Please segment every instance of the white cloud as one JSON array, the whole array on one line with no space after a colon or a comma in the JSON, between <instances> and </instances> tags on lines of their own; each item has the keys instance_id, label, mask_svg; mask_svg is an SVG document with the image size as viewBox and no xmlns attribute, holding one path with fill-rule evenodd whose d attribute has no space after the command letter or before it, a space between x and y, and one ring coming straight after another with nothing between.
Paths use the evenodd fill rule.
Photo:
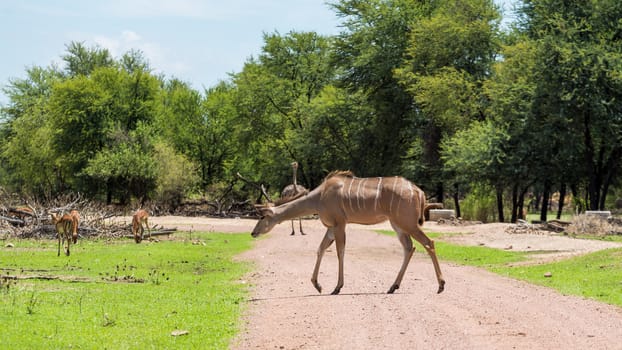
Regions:
<instances>
[{"instance_id":1,"label":"white cloud","mask_svg":"<svg viewBox=\"0 0 622 350\"><path fill-rule=\"evenodd\" d=\"M136 33L132 31L126 30L122 32L121 36L124 41L129 43L130 42L136 42L141 40L142 38Z\"/></svg>"},{"instance_id":2,"label":"white cloud","mask_svg":"<svg viewBox=\"0 0 622 350\"><path fill-rule=\"evenodd\" d=\"M136 32L129 30L124 30L118 36L114 37L99 35L94 36L92 40L98 45L109 50L114 57L119 57L131 50L140 50L148 61L152 69L157 73L164 73L168 75L175 75L187 72L190 68L188 64L177 59L172 51L156 43L145 40Z\"/></svg>"}]
</instances>

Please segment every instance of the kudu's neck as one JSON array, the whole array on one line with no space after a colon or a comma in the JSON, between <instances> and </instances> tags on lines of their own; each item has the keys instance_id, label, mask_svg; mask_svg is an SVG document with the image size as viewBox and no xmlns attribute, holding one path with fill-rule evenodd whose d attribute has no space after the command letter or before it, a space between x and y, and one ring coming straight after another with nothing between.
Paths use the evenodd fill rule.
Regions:
<instances>
[{"instance_id":1,"label":"kudu's neck","mask_svg":"<svg viewBox=\"0 0 622 350\"><path fill-rule=\"evenodd\" d=\"M313 191L308 194L302 196L290 202L278 206L273 209L275 213L273 218L278 222L289 220L303 216L315 214L319 213L319 197L320 199L319 191Z\"/></svg>"}]
</instances>

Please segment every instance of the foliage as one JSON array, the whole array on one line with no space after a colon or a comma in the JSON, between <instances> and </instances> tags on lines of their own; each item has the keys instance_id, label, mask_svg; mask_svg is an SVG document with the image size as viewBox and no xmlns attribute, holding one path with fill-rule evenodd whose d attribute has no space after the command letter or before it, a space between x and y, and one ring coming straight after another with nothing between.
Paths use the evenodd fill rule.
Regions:
<instances>
[{"instance_id":1,"label":"foliage","mask_svg":"<svg viewBox=\"0 0 622 350\"><path fill-rule=\"evenodd\" d=\"M0 332L4 346L10 348L63 348L67 347L100 348L104 344L111 348L201 348L226 349L229 342L239 330L239 321L247 289L238 279L249 269L246 265L232 260L233 256L250 247L250 235L244 234L193 233L180 240L138 245L131 241L82 241L73 249L70 257L56 257L54 240L22 240L14 242L15 248L0 251L2 276L45 276L58 279L49 280L33 279L15 281L5 287L3 278L0 291L0 321L3 326ZM186 330L189 334L182 336L170 336L175 330ZM191 241L204 242L192 245Z\"/></svg>"},{"instance_id":2,"label":"foliage","mask_svg":"<svg viewBox=\"0 0 622 350\"><path fill-rule=\"evenodd\" d=\"M477 183L484 179L489 180L489 184L495 185L498 171L505 161L506 155L503 150L503 146L509 138L504 130L490 121L471 123L469 127L458 132L451 138L447 139L442 145L443 157L447 171L451 171L455 173L455 177L465 182L472 183Z\"/></svg>"},{"instance_id":3,"label":"foliage","mask_svg":"<svg viewBox=\"0 0 622 350\"><path fill-rule=\"evenodd\" d=\"M561 168L564 175L574 173L577 166L580 170L580 175L586 179L589 209L603 209L611 178L620 171L622 155L622 125L620 121L621 108L618 103L622 89L622 77L619 73L622 68L622 55L619 18L622 14L622 7L619 2L611 0L600 0L586 2L561 4L557 1L526 1L523 9L524 17L523 26L526 35L537 42L535 71L537 76L533 115L537 118L539 130L548 134L543 139L549 142L548 151L563 150L570 144L569 154L563 153L556 170ZM571 177L572 182L577 180Z\"/></svg>"},{"instance_id":4,"label":"foliage","mask_svg":"<svg viewBox=\"0 0 622 350\"><path fill-rule=\"evenodd\" d=\"M463 219L480 221L485 223L495 221L496 215L494 208L495 198L494 191L489 186L479 185L480 186L475 186L462 202L461 210Z\"/></svg>"},{"instance_id":5,"label":"foliage","mask_svg":"<svg viewBox=\"0 0 622 350\"><path fill-rule=\"evenodd\" d=\"M622 86L621 4L612 0L564 3L555 0L523 1L519 7L519 23L503 32L499 29L500 11L492 0L463 0L451 2L423 2L415 0L337 0L329 5L341 19L342 32L330 38L313 32L264 33L261 53L247 60L240 72L232 73L230 79L200 92L178 78L155 75L140 51L132 50L114 59L106 49L73 42L67 45L60 66L26 68L25 78L10 80L4 91L10 101L0 113L0 187L33 197L49 197L71 191L108 202L128 203L153 198L170 201L173 206L190 194L214 195L210 190L230 185L238 172L276 194L291 181L290 162L299 162L298 182L309 188L317 186L329 171L349 168L359 176L407 176L438 201L451 194L454 208L481 184L494 187L498 217L503 221L504 205L511 204L511 221L519 218L526 195L547 199L552 191L569 192L589 208L604 208L621 182L622 156L621 90ZM255 200L251 186L237 186L235 195ZM159 167L161 153L167 164Z\"/></svg>"},{"instance_id":6,"label":"foliage","mask_svg":"<svg viewBox=\"0 0 622 350\"><path fill-rule=\"evenodd\" d=\"M159 203L170 206L173 210L181 204L182 200L191 194L196 192L199 181L195 165L183 155L177 153L169 146L165 143L156 143L154 151L154 157L158 160L155 165L157 174L155 182L155 200Z\"/></svg>"}]
</instances>

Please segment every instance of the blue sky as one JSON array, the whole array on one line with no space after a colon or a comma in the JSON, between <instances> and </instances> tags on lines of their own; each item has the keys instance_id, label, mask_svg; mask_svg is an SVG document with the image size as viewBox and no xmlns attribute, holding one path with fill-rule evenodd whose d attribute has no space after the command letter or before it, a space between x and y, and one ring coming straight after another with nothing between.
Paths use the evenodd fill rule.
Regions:
<instances>
[{"instance_id":1,"label":"blue sky","mask_svg":"<svg viewBox=\"0 0 622 350\"><path fill-rule=\"evenodd\" d=\"M24 78L27 66L48 66L54 62L61 64L61 57L65 52L65 46L72 41L84 42L88 47L97 45L109 49L115 58L132 49L139 49L144 53L154 71L189 82L193 88L200 90L214 86L218 81L228 79L228 73L240 72L245 61L252 56L257 56L263 43L262 34L277 31L283 35L291 31L314 31L320 34L333 35L339 32L339 20L332 9L322 0L54 0L0 0L0 87L4 87L11 78ZM7 97L0 91L0 104L7 104ZM498 4L510 0L497 0Z\"/></svg>"}]
</instances>

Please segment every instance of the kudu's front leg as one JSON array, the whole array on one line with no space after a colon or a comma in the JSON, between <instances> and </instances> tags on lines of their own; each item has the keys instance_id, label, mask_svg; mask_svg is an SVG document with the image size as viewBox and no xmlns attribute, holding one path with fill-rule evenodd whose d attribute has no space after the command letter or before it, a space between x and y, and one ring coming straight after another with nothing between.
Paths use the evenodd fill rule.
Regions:
<instances>
[{"instance_id":1,"label":"kudu's front leg","mask_svg":"<svg viewBox=\"0 0 622 350\"><path fill-rule=\"evenodd\" d=\"M322 292L322 288L320 284L319 284L317 280L319 272L321 261L326 250L334 241L334 236L332 230L329 228L326 232L321 243L318 248L316 262L311 281L313 285L320 294Z\"/></svg>"},{"instance_id":2,"label":"kudu's front leg","mask_svg":"<svg viewBox=\"0 0 622 350\"><path fill-rule=\"evenodd\" d=\"M340 294L339 293L344 284L344 258L346 238L345 233L345 226L340 226L335 229L334 234L338 259L339 268L338 271L338 281L337 285L331 294L334 295Z\"/></svg>"}]
</instances>

